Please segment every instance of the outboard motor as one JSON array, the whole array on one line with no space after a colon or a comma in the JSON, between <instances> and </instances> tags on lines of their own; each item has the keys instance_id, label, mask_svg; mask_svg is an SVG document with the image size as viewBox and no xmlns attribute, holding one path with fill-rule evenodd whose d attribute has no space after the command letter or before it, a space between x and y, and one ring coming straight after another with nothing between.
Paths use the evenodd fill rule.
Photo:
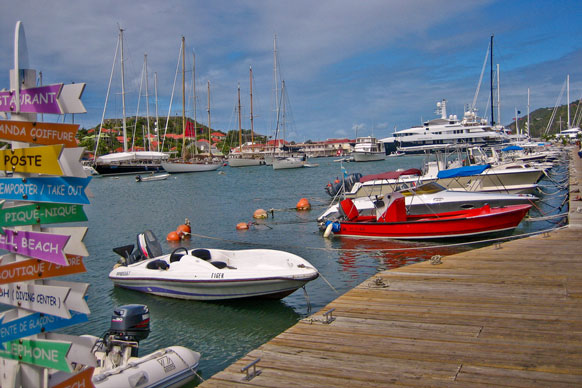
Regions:
<instances>
[{"instance_id":1,"label":"outboard motor","mask_svg":"<svg viewBox=\"0 0 582 388\"><path fill-rule=\"evenodd\" d=\"M155 257L161 256L163 252L160 242L151 230L146 230L146 231L137 235L137 240L136 245L129 245L113 248L113 251L121 256L120 265L129 265L137 262Z\"/></svg>"},{"instance_id":2,"label":"outboard motor","mask_svg":"<svg viewBox=\"0 0 582 388\"><path fill-rule=\"evenodd\" d=\"M149 335L150 331L150 316L148 307L146 305L133 304L121 306L115 309L111 318L110 330L105 334L104 339L107 353L117 353L125 357L137 357L138 353L139 341L146 339Z\"/></svg>"}]
</instances>

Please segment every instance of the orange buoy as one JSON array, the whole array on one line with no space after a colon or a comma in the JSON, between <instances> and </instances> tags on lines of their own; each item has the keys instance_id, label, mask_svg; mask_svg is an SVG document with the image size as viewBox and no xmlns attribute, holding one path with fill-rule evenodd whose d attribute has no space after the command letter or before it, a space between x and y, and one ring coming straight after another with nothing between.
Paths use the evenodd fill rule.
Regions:
<instances>
[{"instance_id":1,"label":"orange buoy","mask_svg":"<svg viewBox=\"0 0 582 388\"><path fill-rule=\"evenodd\" d=\"M175 242L180 240L180 236L179 235L176 231L171 231L167 236L167 241L171 241Z\"/></svg>"},{"instance_id":2,"label":"orange buoy","mask_svg":"<svg viewBox=\"0 0 582 388\"><path fill-rule=\"evenodd\" d=\"M236 225L236 229L239 230L245 230L249 229L249 225L247 223L241 222Z\"/></svg>"},{"instance_id":3,"label":"orange buoy","mask_svg":"<svg viewBox=\"0 0 582 388\"><path fill-rule=\"evenodd\" d=\"M266 219L267 217L267 212L263 209L258 209L254 212L253 217L253 218L258 219Z\"/></svg>"},{"instance_id":4,"label":"orange buoy","mask_svg":"<svg viewBox=\"0 0 582 388\"><path fill-rule=\"evenodd\" d=\"M311 206L309 202L306 198L301 198L297 204L296 207L297 210L308 210L312 207Z\"/></svg>"},{"instance_id":5,"label":"orange buoy","mask_svg":"<svg viewBox=\"0 0 582 388\"><path fill-rule=\"evenodd\" d=\"M190 235L191 231L191 227L190 226L186 224L182 224L177 227L176 231L180 236L185 235Z\"/></svg>"}]
</instances>

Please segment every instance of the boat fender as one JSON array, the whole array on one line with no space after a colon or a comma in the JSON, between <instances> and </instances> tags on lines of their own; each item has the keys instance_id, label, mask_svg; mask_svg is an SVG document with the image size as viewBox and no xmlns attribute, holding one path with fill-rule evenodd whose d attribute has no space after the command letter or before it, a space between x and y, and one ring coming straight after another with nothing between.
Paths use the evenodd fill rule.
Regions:
<instances>
[{"instance_id":1,"label":"boat fender","mask_svg":"<svg viewBox=\"0 0 582 388\"><path fill-rule=\"evenodd\" d=\"M180 240L180 237L176 231L171 231L167 236L167 241L175 242Z\"/></svg>"},{"instance_id":2,"label":"boat fender","mask_svg":"<svg viewBox=\"0 0 582 388\"><path fill-rule=\"evenodd\" d=\"M328 220L325 224L326 228L325 227L324 237L326 237L327 238L332 232L335 233L339 232L341 228L341 224L338 222L337 221L333 222Z\"/></svg>"}]
</instances>

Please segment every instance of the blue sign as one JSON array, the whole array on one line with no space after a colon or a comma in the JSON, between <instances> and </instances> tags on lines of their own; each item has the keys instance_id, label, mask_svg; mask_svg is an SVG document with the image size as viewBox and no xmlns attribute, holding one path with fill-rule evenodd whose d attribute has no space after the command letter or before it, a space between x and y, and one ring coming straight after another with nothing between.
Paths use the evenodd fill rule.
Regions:
<instances>
[{"instance_id":1,"label":"blue sign","mask_svg":"<svg viewBox=\"0 0 582 388\"><path fill-rule=\"evenodd\" d=\"M80 204L88 204L90 203L85 193L85 190L92 177L81 178L75 177L35 177L33 178L0 178L0 199L4 199L20 201L43 202Z\"/></svg>"},{"instance_id":2,"label":"blue sign","mask_svg":"<svg viewBox=\"0 0 582 388\"><path fill-rule=\"evenodd\" d=\"M66 327L80 323L87 322L88 318L87 314L70 311L72 317L68 319L46 314L39 313L35 313L4 323L4 316L0 316L0 349L5 349L4 342L38 334L42 332L47 332Z\"/></svg>"}]
</instances>

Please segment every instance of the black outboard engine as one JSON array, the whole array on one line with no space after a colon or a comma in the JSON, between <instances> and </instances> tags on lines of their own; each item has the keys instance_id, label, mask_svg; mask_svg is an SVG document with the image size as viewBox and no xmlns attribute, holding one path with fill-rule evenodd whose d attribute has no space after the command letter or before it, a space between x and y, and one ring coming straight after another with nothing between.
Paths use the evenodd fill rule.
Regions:
<instances>
[{"instance_id":1,"label":"black outboard engine","mask_svg":"<svg viewBox=\"0 0 582 388\"><path fill-rule=\"evenodd\" d=\"M131 356L137 358L139 341L146 339L149 335L150 331L150 316L148 307L146 305L133 304L121 306L115 309L111 319L111 323L110 328L107 334L109 344L116 342L135 342L135 346L132 347Z\"/></svg>"},{"instance_id":2,"label":"black outboard engine","mask_svg":"<svg viewBox=\"0 0 582 388\"><path fill-rule=\"evenodd\" d=\"M123 265L129 265L137 262L155 257L161 256L163 252L161 245L154 233L150 230L146 230L146 231L137 235L137 240L136 245L128 245L112 249L115 253L119 254L123 259L119 262Z\"/></svg>"}]
</instances>

